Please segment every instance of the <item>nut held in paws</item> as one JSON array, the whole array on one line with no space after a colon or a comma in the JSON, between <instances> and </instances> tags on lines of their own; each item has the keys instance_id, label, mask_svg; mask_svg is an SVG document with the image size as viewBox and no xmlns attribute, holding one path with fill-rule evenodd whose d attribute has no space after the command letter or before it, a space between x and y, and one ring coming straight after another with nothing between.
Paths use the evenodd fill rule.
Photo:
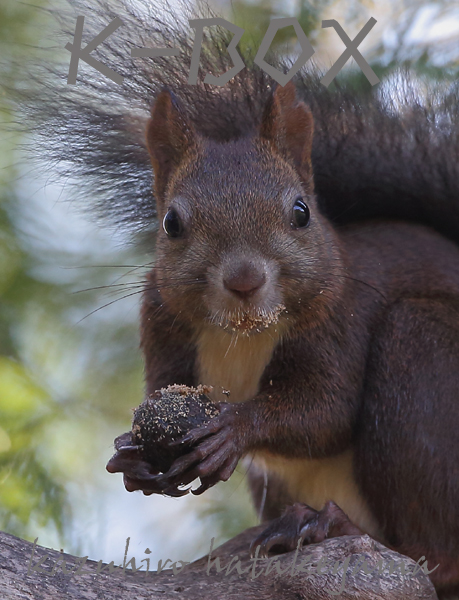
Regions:
<instances>
[{"instance_id":1,"label":"nut held in paws","mask_svg":"<svg viewBox=\"0 0 459 600\"><path fill-rule=\"evenodd\" d=\"M218 405L214 404L206 395L211 392L212 388L200 385L196 388L179 385L172 385L158 391L143 402L134 412L132 428L132 444L141 446L142 458L161 472L167 472L174 460L190 449L179 446L170 446L171 442L177 441L192 429L207 423L220 412Z\"/></svg>"}]
</instances>

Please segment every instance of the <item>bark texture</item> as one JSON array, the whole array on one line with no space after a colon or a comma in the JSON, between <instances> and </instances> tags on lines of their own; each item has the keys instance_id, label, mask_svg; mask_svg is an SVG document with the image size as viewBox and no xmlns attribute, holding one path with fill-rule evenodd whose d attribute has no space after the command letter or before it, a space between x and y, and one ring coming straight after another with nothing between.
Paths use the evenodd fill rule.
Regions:
<instances>
[{"instance_id":1,"label":"bark texture","mask_svg":"<svg viewBox=\"0 0 459 600\"><path fill-rule=\"evenodd\" d=\"M146 574L116 567L110 575L107 571L97 574L98 563L88 560L84 563L76 557L43 548L0 531L0 588L2 600L53 600L57 598L69 600L112 600L117 597L126 600L175 600L179 599L228 600L322 600L326 599L436 600L437 596L428 576L420 570L414 575L415 563L408 558L389 550L367 536L348 536L327 540L322 543L304 547L298 551L282 555L274 559L258 559L255 565L256 578L252 578L254 562L250 560L248 549L251 541L265 526L259 526L245 531L213 551L211 555L211 566L208 573L209 558L206 556L182 568L178 562L176 575L169 569L157 574L157 565L149 567L155 571ZM369 567L375 569L381 559L386 567L379 575L377 570L370 575L357 567L365 559ZM296 571L292 576L292 567L306 569L303 564L307 556L308 572ZM392 561L400 567L390 574L388 568ZM218 574L214 560L219 557L222 571ZM333 574L333 565L338 561L342 566ZM63 561L67 570L74 573L64 574L62 568ZM238 568L248 570L243 574L238 574ZM407 574L400 574L402 564ZM343 586L343 567L346 573ZM323 566L326 558L329 566ZM271 567L267 574L268 562ZM133 555L128 553L128 561Z\"/></svg>"}]
</instances>

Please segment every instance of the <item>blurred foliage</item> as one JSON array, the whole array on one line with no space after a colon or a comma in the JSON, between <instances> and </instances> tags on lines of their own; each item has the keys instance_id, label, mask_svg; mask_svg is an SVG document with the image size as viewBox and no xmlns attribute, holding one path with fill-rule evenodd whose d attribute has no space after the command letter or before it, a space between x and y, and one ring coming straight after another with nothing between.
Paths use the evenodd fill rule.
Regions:
<instances>
[{"instance_id":1,"label":"blurred foliage","mask_svg":"<svg viewBox=\"0 0 459 600\"><path fill-rule=\"evenodd\" d=\"M365 57L379 77L401 67L407 67L434 79L457 79L459 72L459 3L451 0L437 0L430 2L419 0L393 0L383 3L372 0L298 0L288 2L275 0L233 0L221 3L227 10L229 20L246 30L239 45L242 54L253 56L260 44L272 18L295 17L315 49L316 53L311 62L322 62L325 67L329 66L329 57L336 54L335 60L345 48L332 28L322 29L322 19L337 19L352 39L372 16L378 21L360 48L365 47ZM270 48L292 56L299 54L299 47L293 25L278 30ZM355 82L359 85L365 81L359 69L354 69L359 72ZM340 77L349 77L350 61L347 65L347 73L342 73Z\"/></svg>"},{"instance_id":2,"label":"blurred foliage","mask_svg":"<svg viewBox=\"0 0 459 600\"><path fill-rule=\"evenodd\" d=\"M1 139L0 180L0 527L23 535L27 533L27 526L32 518L40 525L46 525L51 519L60 532L62 528L64 514L68 508L63 487L41 463L38 457L38 450L43 429L56 413L51 396L40 380L21 360L14 329L20 320L28 298L43 295L51 291L52 286L42 285L29 276L28 269L29 257L21 248L9 212L15 201L14 181L16 170L13 165L17 138L11 131ZM36 23L29 7L18 2L8 2L0 6L0 52L3 57L22 54L27 56L26 44L30 43ZM5 91L0 100L0 117L4 132L13 115L5 101ZM12 62L2 61L2 83L15 84Z\"/></svg>"},{"instance_id":3,"label":"blurred foliage","mask_svg":"<svg viewBox=\"0 0 459 600\"><path fill-rule=\"evenodd\" d=\"M135 315L125 322L119 318L115 328L109 329L103 319L77 328L75 323L100 305L112 300L100 299L100 294L72 296L72 290L109 283L114 271L118 277L120 268L84 270L65 272L62 266L83 261L89 264L98 258L97 243L94 256L88 256L78 248L69 251L59 247L58 237L47 221L46 209L32 198L37 190L27 182L31 165L20 166L19 145L23 141L15 122L16 116L10 104L10 91L21 84L15 65L30 58L40 41L38 37L49 16L44 10L47 2L41 1L33 5L9 0L0 4L0 32L1 74L0 119L1 123L0 156L0 529L31 539L40 532L49 532L48 542L56 544L64 540L71 521L71 505L66 487L69 479L81 475L95 448L89 433L97 440L95 426L109 410L112 419L129 416L124 398L131 396L141 398L141 362L138 354ZM124 250L103 261L106 268L115 260L126 261L130 255Z\"/></svg>"},{"instance_id":4,"label":"blurred foliage","mask_svg":"<svg viewBox=\"0 0 459 600\"><path fill-rule=\"evenodd\" d=\"M323 11L332 0L313 0L309 2L302 0L294 12L289 14L282 5L271 0L262 0L258 2L245 2L241 0L235 0L231 5L231 21L245 30L239 46L242 55L251 54L258 49L267 30L271 19L285 17L294 16L313 45L320 28ZM283 51L288 51L296 39L296 35L292 25L278 30L270 47Z\"/></svg>"},{"instance_id":5,"label":"blurred foliage","mask_svg":"<svg viewBox=\"0 0 459 600\"><path fill-rule=\"evenodd\" d=\"M61 191L45 188L47 174L36 165L18 166L20 144L25 141L14 127L15 116L7 90L22 85L15 64L27 60L46 40L39 38L48 18L45 6L56 7L59 0L34 0L33 6L15 0L2 0L0 7L0 130L0 528L31 540L40 534L40 543L51 545L66 544L66 550L74 553L92 551L92 558L110 560L110 549L103 555L102 533L108 540L110 531L137 511L138 529L158 537L166 499L135 498L124 493L120 478L107 477L103 467L110 454L113 437L129 427L130 409L142 399L142 361L138 350L137 301L147 264L153 259L144 256L109 231L100 232L58 201ZM391 1L387 3L321 0L288 3L271 0L249 1L235 0L224 5L229 20L246 30L239 47L246 54L258 48L272 18L295 15L317 52L339 56L343 49L336 32L321 29L322 18L337 18L352 39L371 15L379 20L366 41L364 54L380 77L403 64L431 78L457 78L459 63L459 4L452 2ZM237 475L198 498L183 498L178 504L170 499L169 527L175 528L180 510L194 511L201 531L205 525L209 532L202 545L195 545L190 552L206 551L211 536L222 542L256 521L246 492L244 468L239 466ZM297 50L293 27L280 29L272 45L293 56ZM341 74L363 88L369 84L358 69L347 69ZM150 520L141 512L152 506L160 507ZM132 532L121 530L120 536L128 537ZM443 24L449 24L445 34L441 34Z\"/></svg>"}]
</instances>

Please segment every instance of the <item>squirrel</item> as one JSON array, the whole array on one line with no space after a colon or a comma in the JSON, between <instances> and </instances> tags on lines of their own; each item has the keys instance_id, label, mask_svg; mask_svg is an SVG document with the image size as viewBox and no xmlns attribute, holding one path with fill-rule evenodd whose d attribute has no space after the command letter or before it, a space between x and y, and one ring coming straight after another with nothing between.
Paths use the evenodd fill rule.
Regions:
<instances>
[{"instance_id":1,"label":"squirrel","mask_svg":"<svg viewBox=\"0 0 459 600\"><path fill-rule=\"evenodd\" d=\"M371 94L340 83L325 90L316 71L301 71L285 87L278 86L252 62L223 88L186 84L193 43L180 22L141 13L121 0L111 5L92 0L92 32L118 14L125 25L100 47L100 58L126 77L122 86L93 77L71 88L55 84L24 103L46 146L49 158L101 196L97 205L137 231L158 223L155 241L155 263L147 278L141 309L141 346L145 357L146 395L170 384L213 386L212 399L221 403L221 414L181 440L193 448L162 475L149 472L148 464L126 457L110 468L124 473L125 488L151 494L157 484L188 484L200 477L199 494L231 475L242 457L251 458L248 474L255 505L270 526L253 542L264 554L339 535L365 532L416 561L425 556L437 591L444 599L459 591L459 415L457 393L459 366L459 236L457 96L455 90L421 100L408 92L401 104L390 96L405 85L396 81ZM228 33L219 29L203 36L202 71L223 71L232 65L225 53ZM151 46L179 46L180 57L133 60L121 51L129 45L146 45L138 26L149 31ZM271 63L286 70L284 59L272 56ZM47 82L57 67L47 67Z\"/></svg>"}]
</instances>

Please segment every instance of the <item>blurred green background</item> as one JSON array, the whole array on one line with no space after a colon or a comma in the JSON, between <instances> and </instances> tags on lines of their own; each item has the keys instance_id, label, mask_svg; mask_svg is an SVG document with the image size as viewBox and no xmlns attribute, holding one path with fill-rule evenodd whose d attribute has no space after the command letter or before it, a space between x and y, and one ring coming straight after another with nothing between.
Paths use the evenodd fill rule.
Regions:
<instances>
[{"instance_id":1,"label":"blurred green background","mask_svg":"<svg viewBox=\"0 0 459 600\"><path fill-rule=\"evenodd\" d=\"M97 225L66 200L66 184L48 184L49 173L22 159L21 145L26 141L14 127L17 117L8 90L22 85L14 63L28 60L42 42L39 36L49 16L42 8L60 8L58 0L35 0L33 5L12 0L2 0L0 7L0 53L1 57L0 136L0 529L44 545L98 560L122 562L126 537L131 537L131 554L140 557L148 545L153 560L170 556L173 560L196 558L208 550L211 536L219 543L257 521L246 488L243 466L226 484L220 484L202 496L174 499L125 493L120 475L109 475L105 470L115 436L130 428L131 411L142 399L142 361L137 330L139 286L150 258L144 255L119 231ZM247 29L240 47L258 47L272 17L296 16L317 52L314 59L329 66L345 49L334 30L321 28L322 18L337 18L352 39L371 15L379 21L360 48L379 76L405 63L428 78L456 80L459 66L459 3L451 2L389 1L384 3L343 1L251 2L236 1L216 6L230 21ZM277 34L275 44L286 52L295 52L296 40L290 27ZM350 60L345 69L348 77L357 77L360 86L369 86Z\"/></svg>"}]
</instances>

